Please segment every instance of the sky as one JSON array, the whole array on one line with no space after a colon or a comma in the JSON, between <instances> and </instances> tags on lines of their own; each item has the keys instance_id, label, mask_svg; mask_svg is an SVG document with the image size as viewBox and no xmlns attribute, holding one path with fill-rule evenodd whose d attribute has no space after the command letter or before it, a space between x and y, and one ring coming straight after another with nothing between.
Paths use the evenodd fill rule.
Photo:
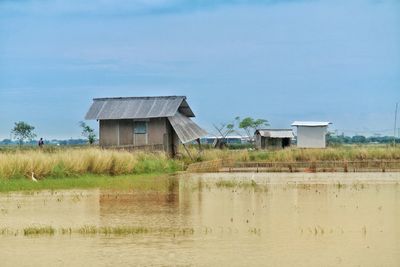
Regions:
<instances>
[{"instance_id":1,"label":"sky","mask_svg":"<svg viewBox=\"0 0 400 267\"><path fill-rule=\"evenodd\" d=\"M215 132L212 125L230 121L237 116L268 119L272 128L289 128L294 120L332 121L330 129L350 135L359 134L371 134L393 135L395 103L400 101L400 0L394 0L130 0L0 0L0 139L8 138L15 121L25 121L35 126L38 136L46 138L80 138L78 122L82 121L94 97L127 96L185 95L196 115L195 121L210 133ZM90 125L97 128L97 122L89 121Z\"/></svg>"}]
</instances>

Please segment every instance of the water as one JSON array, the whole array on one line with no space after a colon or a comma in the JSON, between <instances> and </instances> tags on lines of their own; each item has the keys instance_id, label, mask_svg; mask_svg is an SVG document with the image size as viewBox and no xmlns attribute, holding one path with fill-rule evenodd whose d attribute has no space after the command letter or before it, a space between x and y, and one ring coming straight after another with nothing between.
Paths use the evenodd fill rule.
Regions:
<instances>
[{"instance_id":1,"label":"water","mask_svg":"<svg viewBox=\"0 0 400 267\"><path fill-rule=\"evenodd\" d=\"M131 188L121 192L101 190L70 190L66 191L0 194L0 229L9 228L13 234L0 235L0 266L119 266L123 265L146 266L291 266L400 266L400 174L377 173L358 174L209 174L172 177L160 183L159 178L148 182L158 183L157 190L145 190L138 188ZM154 230L144 234L62 234L59 229L64 228L78 229L85 225L118 227L142 227ZM55 235L23 235L23 228L32 227L51 226L56 229ZM180 229L193 229L193 233L181 234Z\"/></svg>"}]
</instances>

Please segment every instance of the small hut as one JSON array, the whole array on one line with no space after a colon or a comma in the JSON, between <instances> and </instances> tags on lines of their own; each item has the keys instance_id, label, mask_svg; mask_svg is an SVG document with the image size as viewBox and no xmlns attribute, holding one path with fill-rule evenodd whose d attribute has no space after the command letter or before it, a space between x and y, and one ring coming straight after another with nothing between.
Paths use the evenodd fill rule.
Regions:
<instances>
[{"instance_id":1,"label":"small hut","mask_svg":"<svg viewBox=\"0 0 400 267\"><path fill-rule=\"evenodd\" d=\"M304 121L296 121L291 124L297 128L297 147L302 148L326 148L326 135L328 131L328 127L332 122L326 122Z\"/></svg>"},{"instance_id":2,"label":"small hut","mask_svg":"<svg viewBox=\"0 0 400 267\"><path fill-rule=\"evenodd\" d=\"M255 138L256 148L258 149L262 149L273 150L282 149L291 145L291 141L294 137L293 133L291 129L260 129L255 132Z\"/></svg>"},{"instance_id":3,"label":"small hut","mask_svg":"<svg viewBox=\"0 0 400 267\"><path fill-rule=\"evenodd\" d=\"M86 115L85 120L95 120L99 121L99 143L101 147L112 147L133 148L155 150L163 150L172 155L178 154L178 148L180 143L188 143L199 139L207 134L206 132L193 122L190 118L195 116L187 102L185 96L160 96L156 97L129 97L97 98L93 99L93 103Z\"/></svg>"}]
</instances>

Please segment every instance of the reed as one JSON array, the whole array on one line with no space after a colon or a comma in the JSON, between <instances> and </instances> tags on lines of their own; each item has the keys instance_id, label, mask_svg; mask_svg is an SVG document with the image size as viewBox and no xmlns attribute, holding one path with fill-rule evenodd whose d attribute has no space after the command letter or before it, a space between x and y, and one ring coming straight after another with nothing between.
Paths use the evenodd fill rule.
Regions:
<instances>
[{"instance_id":1,"label":"reed","mask_svg":"<svg viewBox=\"0 0 400 267\"><path fill-rule=\"evenodd\" d=\"M127 235L150 234L163 234L184 235L192 235L196 231L192 228L171 228L167 227L163 228L163 227L154 228L150 227L134 226L108 226L100 227L87 225L77 229L73 229L69 228L65 229L61 229L59 232L62 234L70 234L72 233L84 235Z\"/></svg>"},{"instance_id":2,"label":"reed","mask_svg":"<svg viewBox=\"0 0 400 267\"><path fill-rule=\"evenodd\" d=\"M0 236L4 236L9 235L17 236L22 233L25 236L35 236L50 235L52 236L57 234L62 235L70 235L74 234L85 235L102 235L111 236L109 235L118 236L135 235L158 234L163 234L177 236L182 236L193 235L195 232L194 228L176 227L178 228L160 227L156 228L137 226L108 226L100 227L92 225L88 225L77 228L61 228L57 229L52 226L41 226L37 227L33 226L22 229L22 231L16 229L0 228Z\"/></svg>"},{"instance_id":3,"label":"reed","mask_svg":"<svg viewBox=\"0 0 400 267\"><path fill-rule=\"evenodd\" d=\"M199 153L193 148L191 148L191 154L196 155L195 160L199 162L220 159L246 162L255 161L280 162L302 162L325 161L352 161L375 160L400 160L400 147L384 146L344 146L342 147L334 147L323 149L301 149L293 148L274 151L240 150L225 150L207 149ZM188 161L187 157L184 161Z\"/></svg>"},{"instance_id":4,"label":"reed","mask_svg":"<svg viewBox=\"0 0 400 267\"><path fill-rule=\"evenodd\" d=\"M243 181L225 180L220 180L214 183L217 188L236 188L234 187L241 188L252 188L256 189L262 186L258 184L253 180L247 181ZM264 187L267 188L266 184Z\"/></svg>"},{"instance_id":5,"label":"reed","mask_svg":"<svg viewBox=\"0 0 400 267\"><path fill-rule=\"evenodd\" d=\"M183 149L180 159L172 159L162 152L149 152L137 151L133 152L99 149L101 148L57 148L38 150L40 149L9 149L0 151L0 181L5 180L31 177L31 172L35 172L35 178L41 179L49 177L57 178L72 177L78 177L84 175L108 175L113 176L133 174L170 173L182 170L190 163L197 162L209 161L218 159L237 162L304 162L327 161L358 161L381 160L400 160L400 147L384 146L345 146L323 149L298 149L294 148L275 151L235 150L229 150L207 149L200 152L194 147L188 148L192 157L189 157Z\"/></svg>"},{"instance_id":6,"label":"reed","mask_svg":"<svg viewBox=\"0 0 400 267\"><path fill-rule=\"evenodd\" d=\"M60 177L80 176L85 174L106 175L145 174L143 173L171 173L182 169L182 165L178 162L171 159L164 153L134 152L106 150L95 148L79 148L77 149L67 149L46 151L38 150L20 150L4 152L0 153L0 178L5 179L13 179L29 177L33 171L36 178L41 179L47 177L61 178Z\"/></svg>"},{"instance_id":7,"label":"reed","mask_svg":"<svg viewBox=\"0 0 400 267\"><path fill-rule=\"evenodd\" d=\"M50 226L47 226L43 227L32 227L24 228L23 230L24 236L37 235L54 235L56 231L56 229Z\"/></svg>"}]
</instances>

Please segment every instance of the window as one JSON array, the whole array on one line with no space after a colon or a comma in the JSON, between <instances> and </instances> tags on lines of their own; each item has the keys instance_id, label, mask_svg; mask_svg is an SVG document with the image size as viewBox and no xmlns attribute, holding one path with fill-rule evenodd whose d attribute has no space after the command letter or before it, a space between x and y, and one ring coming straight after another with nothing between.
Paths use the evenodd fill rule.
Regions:
<instances>
[{"instance_id":1,"label":"window","mask_svg":"<svg viewBox=\"0 0 400 267\"><path fill-rule=\"evenodd\" d=\"M140 121L136 121L135 123L134 121L134 133L137 134L146 134L147 132L147 122Z\"/></svg>"}]
</instances>

